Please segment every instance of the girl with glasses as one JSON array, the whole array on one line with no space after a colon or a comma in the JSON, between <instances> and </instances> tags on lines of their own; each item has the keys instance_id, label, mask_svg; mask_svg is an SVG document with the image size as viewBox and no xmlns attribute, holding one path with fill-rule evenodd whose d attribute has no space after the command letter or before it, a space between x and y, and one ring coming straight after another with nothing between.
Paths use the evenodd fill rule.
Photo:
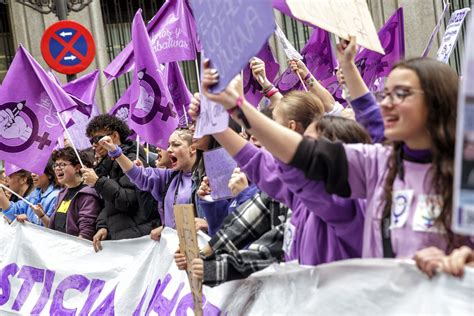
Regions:
<instances>
[{"instance_id":1,"label":"girl with glasses","mask_svg":"<svg viewBox=\"0 0 474 316\"><path fill-rule=\"evenodd\" d=\"M362 257L385 257L412 258L417 250L433 245L448 252L455 247L469 242L451 232L454 143L458 80L456 73L446 65L432 59L416 58L395 64L385 84L385 97L380 105L384 128L384 136L390 142L386 145L343 144L331 142L324 139L312 140L282 127L262 115L244 100L238 90L239 80L232 81L225 91L217 95L207 92L209 87L219 80L215 70L207 69L204 75L203 90L208 98L225 106L236 120L247 127L273 155L281 161L280 172L289 172L293 168L301 169L309 179L323 184L328 193L346 197L368 199L364 227ZM343 42L338 45L337 56L346 80L351 97L355 99L369 92L360 75L354 61L356 50L355 37L349 42ZM402 93L394 93L399 89L407 89Z\"/></svg>"}]
</instances>

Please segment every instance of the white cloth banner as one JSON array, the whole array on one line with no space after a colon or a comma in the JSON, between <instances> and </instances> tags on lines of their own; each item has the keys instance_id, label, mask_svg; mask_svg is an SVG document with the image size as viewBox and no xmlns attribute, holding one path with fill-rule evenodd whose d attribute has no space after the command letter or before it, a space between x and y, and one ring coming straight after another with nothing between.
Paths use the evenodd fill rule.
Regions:
<instances>
[{"instance_id":1,"label":"white cloth banner","mask_svg":"<svg viewBox=\"0 0 474 316\"><path fill-rule=\"evenodd\" d=\"M179 245L175 230L165 229L160 243L146 237L130 240L104 242L102 252L95 253L90 242L32 225L14 223L10 229L1 226L3 261L0 265L0 315L192 315L192 299L185 272L178 271L173 261L173 254ZM411 261L375 260L350 260L308 268L292 264L272 266L243 281L230 282L214 288L204 287L204 315L217 315L225 312L231 315L293 314L330 315L398 315L402 314L459 315L474 315L474 271L468 270L462 280L445 275L440 275L431 280L417 270Z\"/></svg>"}]
</instances>

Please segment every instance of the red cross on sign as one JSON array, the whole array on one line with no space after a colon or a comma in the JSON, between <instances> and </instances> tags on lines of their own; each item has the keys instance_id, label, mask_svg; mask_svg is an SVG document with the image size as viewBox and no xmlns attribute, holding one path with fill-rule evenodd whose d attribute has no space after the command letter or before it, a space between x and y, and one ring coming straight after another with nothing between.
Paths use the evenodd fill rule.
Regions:
<instances>
[{"instance_id":1,"label":"red cross on sign","mask_svg":"<svg viewBox=\"0 0 474 316\"><path fill-rule=\"evenodd\" d=\"M87 68L93 60L95 55L95 44L91 33L82 25L73 21L65 20L67 21L60 21L50 26L45 32L41 40L41 49L42 55L48 65L53 69L61 73L70 75L79 73Z\"/></svg>"}]
</instances>

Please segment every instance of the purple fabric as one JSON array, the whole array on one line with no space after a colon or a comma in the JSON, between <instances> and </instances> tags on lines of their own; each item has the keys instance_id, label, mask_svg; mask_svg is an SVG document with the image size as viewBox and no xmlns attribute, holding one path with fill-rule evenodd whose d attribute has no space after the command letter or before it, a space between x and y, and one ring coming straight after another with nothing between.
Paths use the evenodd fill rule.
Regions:
<instances>
[{"instance_id":1,"label":"purple fabric","mask_svg":"<svg viewBox=\"0 0 474 316\"><path fill-rule=\"evenodd\" d=\"M330 36L328 32L322 29L315 27L311 36L302 51L303 61L309 70L317 80L321 81L322 85L326 86L331 83L337 63L335 55L333 51ZM304 89L297 75L288 67L286 71L275 81L275 85L277 86L281 93L285 94L292 90L302 90Z\"/></svg>"},{"instance_id":2,"label":"purple fabric","mask_svg":"<svg viewBox=\"0 0 474 316\"><path fill-rule=\"evenodd\" d=\"M151 168L152 167L144 168L135 166L126 173L132 183L133 183L141 190L151 193L155 200L160 201L164 200L164 213L160 213L161 219L165 226L173 228L176 227L174 215L173 205L178 204L187 204L191 203L192 198L192 184L191 173L185 173L181 172L170 181L167 192L163 192L165 187L174 171L169 169Z\"/></svg>"},{"instance_id":3,"label":"purple fabric","mask_svg":"<svg viewBox=\"0 0 474 316\"><path fill-rule=\"evenodd\" d=\"M418 161L425 161L432 158L432 153L430 149L421 150L417 150L411 149L405 144L403 146L403 150L404 154L409 157Z\"/></svg>"},{"instance_id":4,"label":"purple fabric","mask_svg":"<svg viewBox=\"0 0 474 316\"><path fill-rule=\"evenodd\" d=\"M243 70L243 80L244 92L246 100L256 107L262 98L264 94L260 93L261 87L257 80L253 77L249 63ZM265 67L266 75L269 81L272 83L279 71L280 65L276 61L271 51L270 47L267 42L256 56L260 59L265 63Z\"/></svg>"},{"instance_id":5,"label":"purple fabric","mask_svg":"<svg viewBox=\"0 0 474 316\"><path fill-rule=\"evenodd\" d=\"M295 228L290 252L286 254L286 260L293 260L298 259L301 264L312 265L331 262L337 260L360 257L362 249L362 236L364 219L363 202L357 200L345 199L329 195L326 193L323 185L307 180L302 172L292 167L282 172L280 163L268 152L258 148L248 143L234 158L250 180L271 197L291 208L293 212L290 222Z\"/></svg>"},{"instance_id":6,"label":"purple fabric","mask_svg":"<svg viewBox=\"0 0 474 316\"><path fill-rule=\"evenodd\" d=\"M130 103L129 125L144 141L162 148L167 148L169 137L177 127L179 119L175 109L171 95L160 71L160 66L152 49L150 41L143 20L140 9L135 15L132 26L132 40L134 47L136 68L131 90Z\"/></svg>"},{"instance_id":7,"label":"purple fabric","mask_svg":"<svg viewBox=\"0 0 474 316\"><path fill-rule=\"evenodd\" d=\"M94 71L68 83L63 86L64 90L71 95L81 100L86 106L88 110L89 117L93 117L99 115L100 113L97 106L95 102L95 96L99 77L100 73L98 69Z\"/></svg>"},{"instance_id":8,"label":"purple fabric","mask_svg":"<svg viewBox=\"0 0 474 316\"><path fill-rule=\"evenodd\" d=\"M96 231L96 222L98 215L101 210L101 200L94 188L86 186L79 191L72 200L67 212L66 225L67 233L74 236L80 236L91 241ZM69 189L64 189L59 193L56 208L50 220L50 228L54 227L56 211L59 206L64 199L68 190Z\"/></svg>"},{"instance_id":9,"label":"purple fabric","mask_svg":"<svg viewBox=\"0 0 474 316\"><path fill-rule=\"evenodd\" d=\"M16 165L6 162L5 161L4 166L6 176L9 176L14 173L20 170L21 170L21 168L16 166Z\"/></svg>"},{"instance_id":10,"label":"purple fabric","mask_svg":"<svg viewBox=\"0 0 474 316\"><path fill-rule=\"evenodd\" d=\"M351 101L352 108L355 114L356 121L363 126L368 132L371 137L373 143L381 143L384 139L384 128L383 119L380 112L380 108L373 95L370 92L358 98Z\"/></svg>"},{"instance_id":11,"label":"purple fabric","mask_svg":"<svg viewBox=\"0 0 474 316\"><path fill-rule=\"evenodd\" d=\"M186 127L188 123L192 121L188 113L189 105L191 101L192 95L187 86L179 66L178 62L171 62L166 65L165 71L166 77L166 81L173 100L179 119L179 126Z\"/></svg>"},{"instance_id":12,"label":"purple fabric","mask_svg":"<svg viewBox=\"0 0 474 316\"><path fill-rule=\"evenodd\" d=\"M132 86L130 86L123 94L113 107L109 110L108 115L112 115L117 117L128 124L129 118L130 102L130 98L131 90ZM132 134L127 138L131 140L136 140L136 135L135 130L134 132L132 128Z\"/></svg>"},{"instance_id":13,"label":"purple fabric","mask_svg":"<svg viewBox=\"0 0 474 316\"><path fill-rule=\"evenodd\" d=\"M58 139L62 134L63 130L56 116L56 112L76 106L74 102L55 81L51 79L41 67L24 48L20 46L0 88L0 157L7 162L12 163L21 168L38 174L42 174L52 151L55 147Z\"/></svg>"},{"instance_id":14,"label":"purple fabric","mask_svg":"<svg viewBox=\"0 0 474 316\"><path fill-rule=\"evenodd\" d=\"M389 19L378 33L379 38L385 51L385 55L366 49L362 50L356 57L356 64L365 82L371 91L381 91L379 86L378 90L374 90L374 84L378 78L383 78L388 76L394 63L404 58L405 54L404 26L403 13L403 8L399 8Z\"/></svg>"},{"instance_id":15,"label":"purple fabric","mask_svg":"<svg viewBox=\"0 0 474 316\"><path fill-rule=\"evenodd\" d=\"M147 31L150 37L152 46L157 58L160 63L196 59L196 51L200 51L200 45L197 41L196 28L195 22L190 9L185 0L170 0L165 2L157 13L150 21L147 26ZM134 64L134 49L132 43L129 43L122 51L105 69L104 73L109 81L131 70Z\"/></svg>"},{"instance_id":16,"label":"purple fabric","mask_svg":"<svg viewBox=\"0 0 474 316\"><path fill-rule=\"evenodd\" d=\"M247 64L251 58L257 54L274 30L275 26L271 0L248 0L234 1L210 0L206 1L192 0L191 4L198 28L198 33L206 55L211 60L211 66L219 71L219 82L210 89L215 93L221 92L228 84Z\"/></svg>"}]
</instances>

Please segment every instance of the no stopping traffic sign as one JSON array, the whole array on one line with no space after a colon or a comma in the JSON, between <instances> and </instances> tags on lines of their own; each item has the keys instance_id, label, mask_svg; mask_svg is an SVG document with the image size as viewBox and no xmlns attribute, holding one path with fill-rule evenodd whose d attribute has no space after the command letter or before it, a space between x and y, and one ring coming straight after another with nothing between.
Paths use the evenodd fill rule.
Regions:
<instances>
[{"instance_id":1,"label":"no stopping traffic sign","mask_svg":"<svg viewBox=\"0 0 474 316\"><path fill-rule=\"evenodd\" d=\"M45 32L41 40L41 49L42 55L48 65L53 69L61 73L70 75L78 73L86 69L94 59L95 53L95 44L91 33L83 26L76 22L67 20L65 21L60 21L50 26Z\"/></svg>"}]
</instances>

